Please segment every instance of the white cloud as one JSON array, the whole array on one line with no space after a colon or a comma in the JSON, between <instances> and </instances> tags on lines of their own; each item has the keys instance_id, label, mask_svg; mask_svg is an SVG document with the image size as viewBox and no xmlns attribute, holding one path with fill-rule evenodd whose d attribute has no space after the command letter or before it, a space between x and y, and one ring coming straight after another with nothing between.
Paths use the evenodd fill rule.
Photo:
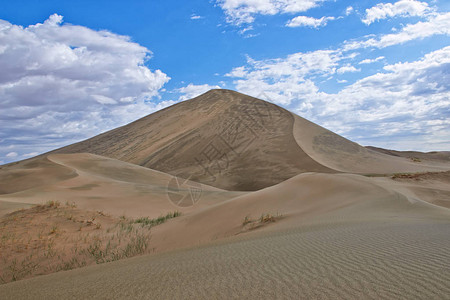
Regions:
<instances>
[{"instance_id":1,"label":"white cloud","mask_svg":"<svg viewBox=\"0 0 450 300\"><path fill-rule=\"evenodd\" d=\"M204 17L194 14L192 14L190 18L192 20L196 20L201 19Z\"/></svg>"},{"instance_id":2,"label":"white cloud","mask_svg":"<svg viewBox=\"0 0 450 300\"><path fill-rule=\"evenodd\" d=\"M200 85L195 85L191 83L186 86L178 89L177 91L183 94L183 95L179 97L179 101L182 101L190 99L200 95L212 89L220 89L221 87L217 85L210 85L206 84Z\"/></svg>"},{"instance_id":3,"label":"white cloud","mask_svg":"<svg viewBox=\"0 0 450 300\"><path fill-rule=\"evenodd\" d=\"M247 65L233 69L227 76L236 77L234 83L238 91L255 96L265 93L269 101L289 107L302 116L358 142L365 144L369 143L387 147L386 141L396 141L391 146L427 151L448 149L450 145L450 123L449 119L450 103L450 79L448 71L450 67L450 46L427 54L420 60L384 66L383 72L363 78L335 93L322 92L315 82L319 82L320 78L332 76L342 70L359 70L345 62L350 59L337 50L323 50L306 53L297 53L282 59L256 61L249 59Z\"/></svg>"},{"instance_id":4,"label":"white cloud","mask_svg":"<svg viewBox=\"0 0 450 300\"><path fill-rule=\"evenodd\" d=\"M373 7L366 9L366 14L362 21L364 23L368 25L378 20L398 16L402 17L413 16L424 16L432 10L428 5L428 3L414 0L401 0L393 4L391 3L380 3Z\"/></svg>"},{"instance_id":5,"label":"white cloud","mask_svg":"<svg viewBox=\"0 0 450 300\"><path fill-rule=\"evenodd\" d=\"M217 0L217 4L223 9L227 17L227 22L238 26L240 25L252 23L255 19L255 15L261 14L262 15L272 15L284 13L294 13L303 12L317 6L325 0Z\"/></svg>"},{"instance_id":6,"label":"white cloud","mask_svg":"<svg viewBox=\"0 0 450 300\"><path fill-rule=\"evenodd\" d=\"M340 60L345 59L339 51L331 50L320 50L311 52L291 54L285 58L258 61L250 58L247 59L247 65L235 68L225 76L239 78L233 82L239 91L257 97L263 91L274 103L285 105L289 105L292 99L298 98L304 95L317 92L318 89L310 77L319 76L327 76L336 72Z\"/></svg>"},{"instance_id":7,"label":"white cloud","mask_svg":"<svg viewBox=\"0 0 450 300\"><path fill-rule=\"evenodd\" d=\"M426 54L421 60L394 64L383 67L385 71L359 80L336 94L321 95L321 99L317 99L314 103L314 109L303 112L322 120L337 120L335 126L358 128L373 139L377 137L383 137L389 141L389 136L400 142L403 138L410 141L411 136L421 136L416 141L415 149L424 150L441 150L450 147L450 126L449 122L450 100L450 77L448 71L450 67L450 47L446 47L439 50Z\"/></svg>"},{"instance_id":8,"label":"white cloud","mask_svg":"<svg viewBox=\"0 0 450 300\"><path fill-rule=\"evenodd\" d=\"M26 27L18 26L0 19L0 129L0 138L4 145L20 145L19 154L49 150L54 147L81 139L124 124L153 111L158 107L148 101L155 97L159 97L159 91L170 78L160 70L151 70L145 65L152 53L146 48L131 41L129 37L119 35L106 31L97 31L81 26L62 24L62 16L54 14L44 22ZM0 147L0 156L6 154L4 147ZM32 149L31 144L38 145L38 149Z\"/></svg>"},{"instance_id":9,"label":"white cloud","mask_svg":"<svg viewBox=\"0 0 450 300\"><path fill-rule=\"evenodd\" d=\"M384 59L386 57L382 56L380 56L374 59L365 59L359 62L359 64L370 64Z\"/></svg>"},{"instance_id":10,"label":"white cloud","mask_svg":"<svg viewBox=\"0 0 450 300\"><path fill-rule=\"evenodd\" d=\"M352 6L348 6L346 9L345 14L347 16L354 12L354 8Z\"/></svg>"},{"instance_id":11,"label":"white cloud","mask_svg":"<svg viewBox=\"0 0 450 300\"><path fill-rule=\"evenodd\" d=\"M430 17L427 21L423 21L413 24L409 24L404 27L398 32L382 35L377 38L371 38L361 41L344 42L344 50L355 50L355 49L372 47L379 48L383 48L394 45L406 43L406 42L418 39L422 39L428 37L436 35L450 35L450 11L449 13L437 14Z\"/></svg>"},{"instance_id":12,"label":"white cloud","mask_svg":"<svg viewBox=\"0 0 450 300\"><path fill-rule=\"evenodd\" d=\"M9 158L13 158L18 156L18 153L16 152L10 152L6 154L6 157Z\"/></svg>"},{"instance_id":13,"label":"white cloud","mask_svg":"<svg viewBox=\"0 0 450 300\"><path fill-rule=\"evenodd\" d=\"M22 157L26 158L31 157L33 157L39 154L38 152L30 152L32 153L27 153L22 155Z\"/></svg>"},{"instance_id":14,"label":"white cloud","mask_svg":"<svg viewBox=\"0 0 450 300\"><path fill-rule=\"evenodd\" d=\"M328 22L335 19L334 17L322 17L319 19L314 18L305 16L297 16L287 22L286 25L288 27L301 27L299 26L311 27L316 28L326 26Z\"/></svg>"},{"instance_id":15,"label":"white cloud","mask_svg":"<svg viewBox=\"0 0 450 300\"><path fill-rule=\"evenodd\" d=\"M345 65L345 66L338 68L337 71L338 74L357 72L360 72L361 70L362 69L358 69L353 66L349 65Z\"/></svg>"}]
</instances>

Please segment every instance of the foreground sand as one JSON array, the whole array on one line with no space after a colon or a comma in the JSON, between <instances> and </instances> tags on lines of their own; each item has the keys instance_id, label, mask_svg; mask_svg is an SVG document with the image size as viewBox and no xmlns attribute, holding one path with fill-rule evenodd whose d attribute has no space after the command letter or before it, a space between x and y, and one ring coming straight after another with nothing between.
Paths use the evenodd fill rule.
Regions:
<instances>
[{"instance_id":1,"label":"foreground sand","mask_svg":"<svg viewBox=\"0 0 450 300\"><path fill-rule=\"evenodd\" d=\"M301 299L445 299L450 293L450 243L448 237L449 222L432 222L425 220L404 221L328 224L269 234L250 239L235 238L222 244L152 256L145 256L112 263L44 276L0 286L0 292L3 299L151 299Z\"/></svg>"},{"instance_id":2,"label":"foreground sand","mask_svg":"<svg viewBox=\"0 0 450 300\"><path fill-rule=\"evenodd\" d=\"M64 299L87 298L112 299L134 298L173 299L240 299L244 298L325 299L445 299L450 292L450 210L422 201L408 188L408 184L385 178L369 178L357 175L343 174L339 175L307 173L295 177L276 186L228 200L172 220L155 228L151 233L151 246L159 253L20 281L0 286L0 293L4 299ZM277 211L284 217L252 230L241 224L246 215L257 217L260 213Z\"/></svg>"}]
</instances>

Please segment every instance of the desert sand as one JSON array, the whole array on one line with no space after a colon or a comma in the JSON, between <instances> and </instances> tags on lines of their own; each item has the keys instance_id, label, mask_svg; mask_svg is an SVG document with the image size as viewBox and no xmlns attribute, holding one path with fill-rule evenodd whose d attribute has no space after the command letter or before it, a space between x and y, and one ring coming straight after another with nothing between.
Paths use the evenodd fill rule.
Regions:
<instances>
[{"instance_id":1,"label":"desert sand","mask_svg":"<svg viewBox=\"0 0 450 300\"><path fill-rule=\"evenodd\" d=\"M148 230L150 252L140 256L21 280L0 285L0 295L6 299L62 299L85 298L116 299L250 299L445 299L450 293L450 161L448 152L429 153L405 152L363 147L272 104L231 91L213 90L199 97L180 103L125 126L78 143L29 160L3 166L0 170L0 220L13 216L11 212L22 207L29 213L32 205L54 200L76 204L79 216L90 211L105 211L105 227L121 216L154 218L178 210L182 214ZM192 196L191 186L202 191L191 205L177 206L170 194ZM173 177L192 180L173 190ZM211 148L221 152L212 157ZM200 161L207 153L208 161ZM68 224L66 234L71 234Z\"/></svg>"}]
</instances>

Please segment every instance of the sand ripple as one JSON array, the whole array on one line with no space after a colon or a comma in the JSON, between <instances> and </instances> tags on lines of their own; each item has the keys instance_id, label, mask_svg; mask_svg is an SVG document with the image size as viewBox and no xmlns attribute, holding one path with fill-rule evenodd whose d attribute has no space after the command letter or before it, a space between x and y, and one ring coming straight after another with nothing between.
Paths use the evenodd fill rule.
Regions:
<instances>
[{"instance_id":1,"label":"sand ripple","mask_svg":"<svg viewBox=\"0 0 450 300\"><path fill-rule=\"evenodd\" d=\"M282 232L266 234L257 238L239 237L225 243L205 247L131 259L32 279L0 286L0 294L7 299L30 298L64 299L77 298L93 298L116 299L120 298L151 299L381 299L444 299L450 295L450 224L446 222L425 222L403 223L375 222L362 224L348 223L337 225L318 225Z\"/></svg>"}]
</instances>

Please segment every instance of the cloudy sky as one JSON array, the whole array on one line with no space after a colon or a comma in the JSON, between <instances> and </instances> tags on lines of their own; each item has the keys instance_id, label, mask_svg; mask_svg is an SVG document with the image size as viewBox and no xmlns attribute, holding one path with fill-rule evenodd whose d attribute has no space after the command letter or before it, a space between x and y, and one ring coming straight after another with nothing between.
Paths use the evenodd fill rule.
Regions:
<instances>
[{"instance_id":1,"label":"cloudy sky","mask_svg":"<svg viewBox=\"0 0 450 300\"><path fill-rule=\"evenodd\" d=\"M450 150L450 2L442 0L432 1L403 0L396 1L290 0L243 0L87 1L26 1L2 1L0 12L0 164L23 159L81 140L122 125L172 104L194 97L212 88L232 89L273 102L363 145L371 145L400 150Z\"/></svg>"}]
</instances>

